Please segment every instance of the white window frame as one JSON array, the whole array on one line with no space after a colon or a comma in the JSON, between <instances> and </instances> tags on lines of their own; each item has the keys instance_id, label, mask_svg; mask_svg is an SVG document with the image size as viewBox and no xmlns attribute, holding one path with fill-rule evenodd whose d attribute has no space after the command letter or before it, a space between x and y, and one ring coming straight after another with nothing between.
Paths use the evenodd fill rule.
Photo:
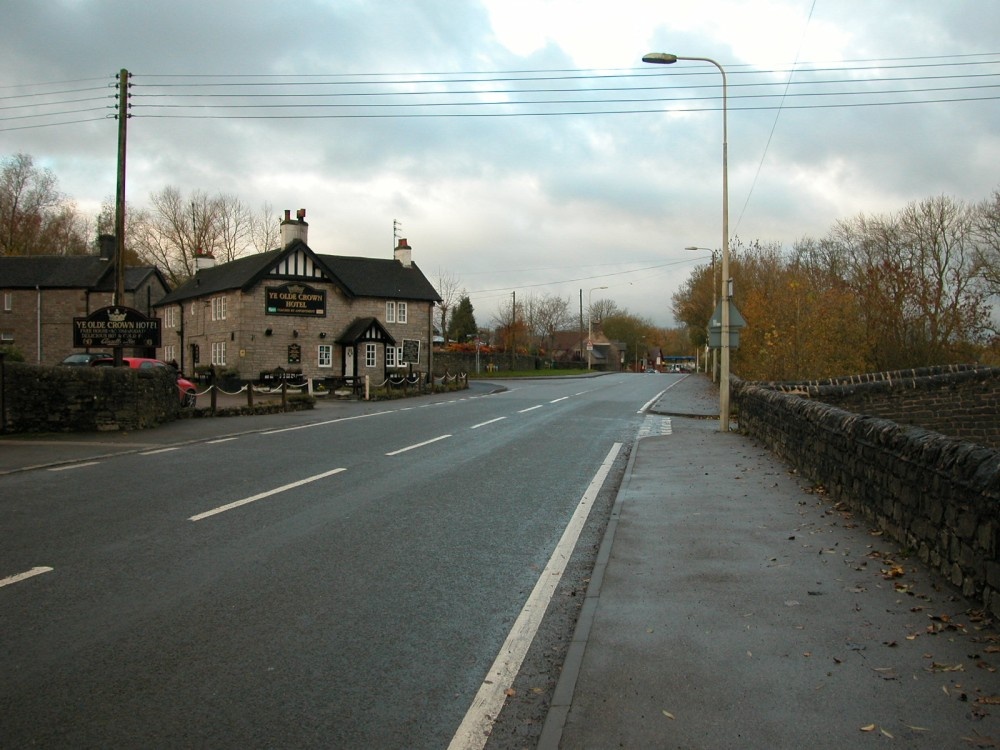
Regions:
<instances>
[{"instance_id":1,"label":"white window frame","mask_svg":"<svg viewBox=\"0 0 1000 750\"><path fill-rule=\"evenodd\" d=\"M167 345L163 347L163 359L169 363L172 360L176 360L176 353L174 345Z\"/></svg>"},{"instance_id":2,"label":"white window frame","mask_svg":"<svg viewBox=\"0 0 1000 750\"><path fill-rule=\"evenodd\" d=\"M226 366L227 342L222 341L220 342L212 342L211 347L211 365L216 366Z\"/></svg>"},{"instance_id":3,"label":"white window frame","mask_svg":"<svg viewBox=\"0 0 1000 750\"><path fill-rule=\"evenodd\" d=\"M11 312L13 307L13 293L9 291L5 291L3 294L3 312Z\"/></svg>"},{"instance_id":4,"label":"white window frame","mask_svg":"<svg viewBox=\"0 0 1000 750\"><path fill-rule=\"evenodd\" d=\"M14 332L10 331L0 331L0 343L12 343L15 339Z\"/></svg>"},{"instance_id":5,"label":"white window frame","mask_svg":"<svg viewBox=\"0 0 1000 750\"><path fill-rule=\"evenodd\" d=\"M396 323L396 303L393 301L386 301L386 313L385 317L387 323Z\"/></svg>"},{"instance_id":6,"label":"white window frame","mask_svg":"<svg viewBox=\"0 0 1000 750\"><path fill-rule=\"evenodd\" d=\"M407 302L397 302L397 322L401 324L406 324L408 316L407 313Z\"/></svg>"},{"instance_id":7,"label":"white window frame","mask_svg":"<svg viewBox=\"0 0 1000 750\"><path fill-rule=\"evenodd\" d=\"M163 323L165 328L172 329L177 327L178 316L176 307L170 306L163 309Z\"/></svg>"},{"instance_id":8,"label":"white window frame","mask_svg":"<svg viewBox=\"0 0 1000 750\"><path fill-rule=\"evenodd\" d=\"M365 367L369 369L377 367L377 345L374 343L366 343L365 348Z\"/></svg>"},{"instance_id":9,"label":"white window frame","mask_svg":"<svg viewBox=\"0 0 1000 750\"><path fill-rule=\"evenodd\" d=\"M402 351L401 347L396 347L387 345L385 349L386 368L396 368L404 366L401 360Z\"/></svg>"},{"instance_id":10,"label":"white window frame","mask_svg":"<svg viewBox=\"0 0 1000 750\"><path fill-rule=\"evenodd\" d=\"M211 298L211 316L213 321L225 320L227 317L227 298L224 296L219 296Z\"/></svg>"},{"instance_id":11,"label":"white window frame","mask_svg":"<svg viewBox=\"0 0 1000 750\"><path fill-rule=\"evenodd\" d=\"M330 344L319 344L317 351L317 366L320 368L332 368L333 360L333 346Z\"/></svg>"}]
</instances>

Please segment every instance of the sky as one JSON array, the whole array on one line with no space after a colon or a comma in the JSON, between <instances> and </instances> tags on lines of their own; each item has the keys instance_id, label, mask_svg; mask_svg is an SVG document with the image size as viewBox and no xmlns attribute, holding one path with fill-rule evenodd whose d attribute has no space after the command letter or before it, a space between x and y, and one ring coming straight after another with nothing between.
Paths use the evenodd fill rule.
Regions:
<instances>
[{"instance_id":1,"label":"sky","mask_svg":"<svg viewBox=\"0 0 1000 750\"><path fill-rule=\"evenodd\" d=\"M294 3L253 0L6 0L0 34L0 158L23 152L56 175L60 190L90 215L115 196L118 142L115 75L122 68L131 73L126 192L129 207L142 207L162 188L234 195L254 209L270 204L277 222L285 210L307 209L310 248L319 253L390 258L396 238L407 237L415 261L434 284L446 275L470 296L479 325L488 325L516 297L555 295L569 300L572 309L605 298L659 326L674 326L670 298L723 242L723 142L722 75L713 63L683 59L672 65L643 64L648 51L711 59L726 71L729 227L733 242L793 243L826 235L840 219L899 211L911 202L942 195L969 202L985 201L1000 185L1000 3L965 0L618 0L299 0Z\"/></svg>"}]
</instances>

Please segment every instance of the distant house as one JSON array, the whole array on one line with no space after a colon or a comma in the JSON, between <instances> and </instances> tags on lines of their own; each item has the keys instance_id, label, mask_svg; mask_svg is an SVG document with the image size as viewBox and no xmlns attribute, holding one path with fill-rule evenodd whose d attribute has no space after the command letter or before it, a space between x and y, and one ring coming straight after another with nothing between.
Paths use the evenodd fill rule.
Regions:
<instances>
[{"instance_id":1,"label":"distant house","mask_svg":"<svg viewBox=\"0 0 1000 750\"><path fill-rule=\"evenodd\" d=\"M209 254L197 257L198 272L187 282L158 301L154 308L162 321L162 360L176 360L186 374L208 364L246 380L255 380L279 369L311 378L370 375L381 381L388 374L404 371L431 372L432 364L433 308L442 299L412 259L412 248L401 238L391 258L386 259L318 254L308 244L304 209L293 219L287 210L281 226L281 248L218 265Z\"/></svg>"},{"instance_id":2,"label":"distant house","mask_svg":"<svg viewBox=\"0 0 1000 750\"><path fill-rule=\"evenodd\" d=\"M556 362L576 364L585 368L589 362L592 369L606 371L618 371L624 368L625 347L622 342L609 341L599 326L593 326L592 331L592 347L588 352L587 343L587 331L582 333L578 330L557 331L552 338L551 358Z\"/></svg>"},{"instance_id":3,"label":"distant house","mask_svg":"<svg viewBox=\"0 0 1000 750\"><path fill-rule=\"evenodd\" d=\"M56 365L71 352L84 350L73 348L73 317L83 317L112 303L115 289L114 236L99 237L99 254L79 256L0 256L0 346L15 346L30 364ZM125 268L124 305L151 316L154 305L169 291L167 281L159 270L151 266ZM154 351L143 349L125 352L136 356L154 356Z\"/></svg>"}]
</instances>

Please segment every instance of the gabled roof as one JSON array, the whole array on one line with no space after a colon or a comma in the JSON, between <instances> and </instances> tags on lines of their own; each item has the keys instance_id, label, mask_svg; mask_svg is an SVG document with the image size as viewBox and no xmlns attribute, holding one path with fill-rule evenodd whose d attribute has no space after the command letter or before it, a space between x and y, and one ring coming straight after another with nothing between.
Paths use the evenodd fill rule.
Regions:
<instances>
[{"instance_id":1,"label":"gabled roof","mask_svg":"<svg viewBox=\"0 0 1000 750\"><path fill-rule=\"evenodd\" d=\"M356 318L352 323L348 325L335 342L339 344L353 345L363 341L384 343L390 345L395 345L396 341L380 322L374 316L364 318Z\"/></svg>"},{"instance_id":2,"label":"gabled roof","mask_svg":"<svg viewBox=\"0 0 1000 750\"><path fill-rule=\"evenodd\" d=\"M8 289L26 288L57 289L86 289L94 291L114 291L115 283L114 264L98 256L90 255L72 256L39 255L35 256L0 256L0 287ZM150 266L125 268L125 290L134 290L151 274L161 275L158 270Z\"/></svg>"},{"instance_id":3,"label":"gabled roof","mask_svg":"<svg viewBox=\"0 0 1000 750\"><path fill-rule=\"evenodd\" d=\"M440 296L415 264L408 268L395 260L315 254L305 243L295 239L284 248L244 257L233 261L198 271L195 276L159 301L157 305L174 304L181 301L236 289L246 291L266 279L304 278L335 283L347 296L426 301L440 301ZM297 258L306 260L311 275L302 275L288 265L288 260Z\"/></svg>"}]
</instances>

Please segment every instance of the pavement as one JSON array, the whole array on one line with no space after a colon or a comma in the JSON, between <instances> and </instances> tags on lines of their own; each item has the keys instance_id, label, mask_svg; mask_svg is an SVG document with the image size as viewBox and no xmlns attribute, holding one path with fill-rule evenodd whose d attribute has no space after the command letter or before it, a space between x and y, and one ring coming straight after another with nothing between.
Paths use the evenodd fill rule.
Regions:
<instances>
[{"instance_id":1,"label":"pavement","mask_svg":"<svg viewBox=\"0 0 1000 750\"><path fill-rule=\"evenodd\" d=\"M1000 632L940 576L795 473L747 436L718 430L718 390L706 376L692 375L675 380L643 418L656 424L637 441L620 486L570 648L536 747L542 750L789 748L1000 748ZM281 427L317 418L313 411L255 417L186 419L147 432L0 437L0 474L176 444ZM358 404L323 403L324 419L357 411Z\"/></svg>"},{"instance_id":2,"label":"pavement","mask_svg":"<svg viewBox=\"0 0 1000 750\"><path fill-rule=\"evenodd\" d=\"M1000 747L1000 636L993 624L937 574L806 481L747 436L719 430L717 389L707 377L693 374L665 392L645 419L670 420L655 436L641 438L632 452L601 547L572 643L537 746L539 750L633 748L734 749L899 747L904 748Z\"/></svg>"}]
</instances>

